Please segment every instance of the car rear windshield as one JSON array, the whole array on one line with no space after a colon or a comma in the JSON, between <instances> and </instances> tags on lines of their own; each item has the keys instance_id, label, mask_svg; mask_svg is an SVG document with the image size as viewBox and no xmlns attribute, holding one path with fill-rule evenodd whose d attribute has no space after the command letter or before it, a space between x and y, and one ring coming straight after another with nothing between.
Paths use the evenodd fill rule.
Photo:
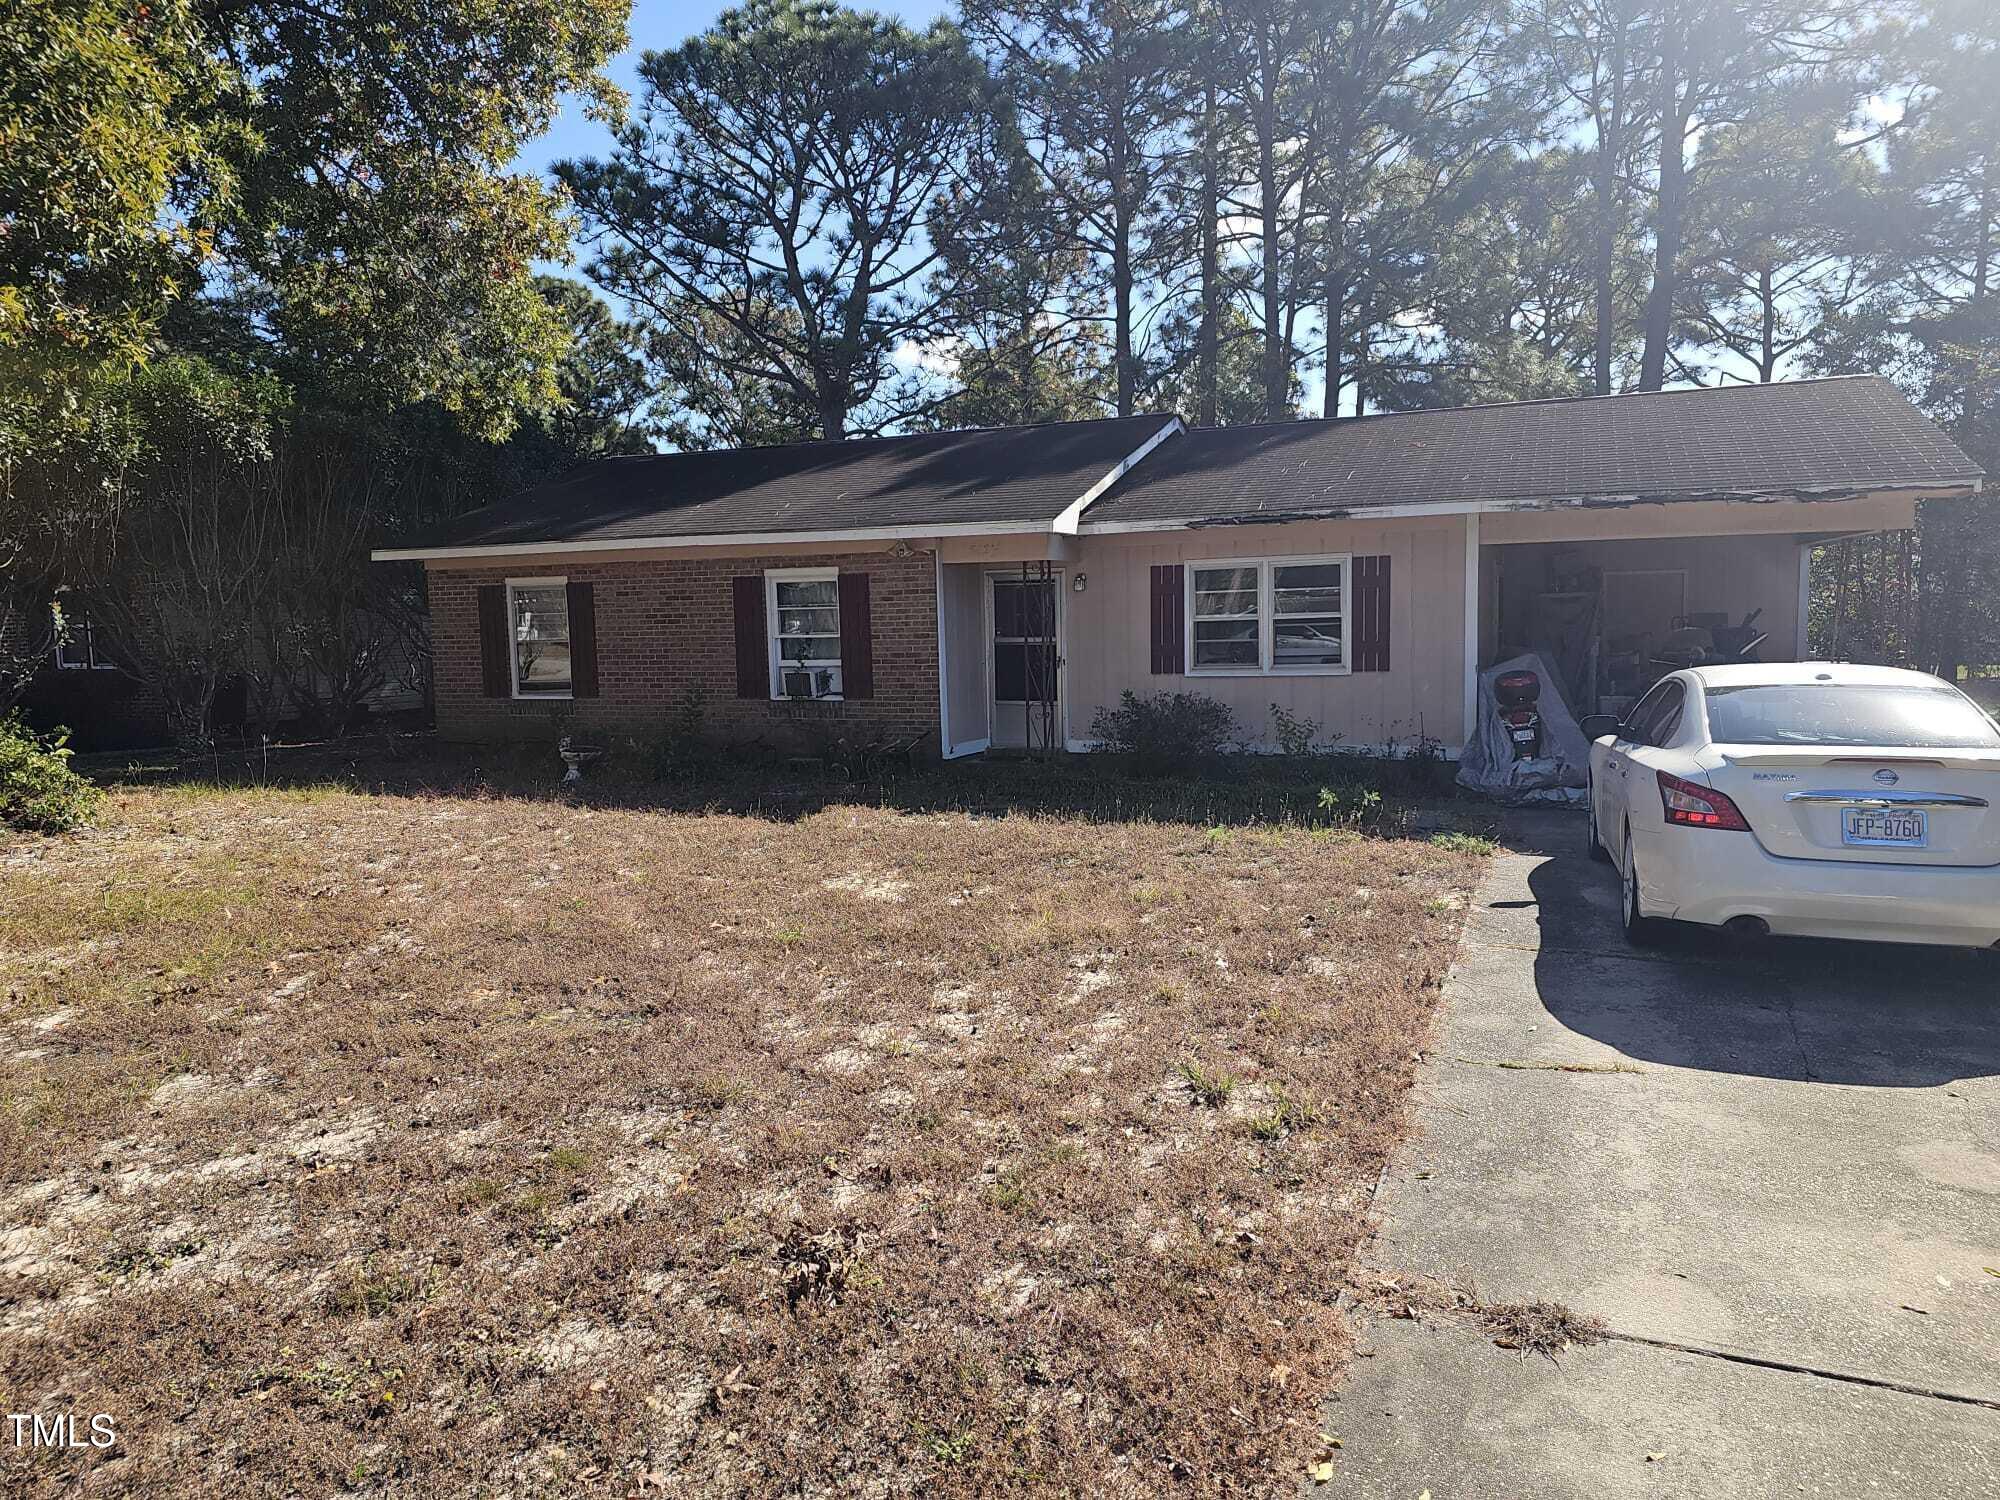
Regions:
<instances>
[{"instance_id":1,"label":"car rear windshield","mask_svg":"<svg viewBox=\"0 0 2000 1500\"><path fill-rule=\"evenodd\" d=\"M1818 744L1926 748L2000 748L2000 731L1967 697L1943 685L1937 688L1844 684L1791 684L1707 688L1710 740L1719 744L1760 745Z\"/></svg>"}]
</instances>

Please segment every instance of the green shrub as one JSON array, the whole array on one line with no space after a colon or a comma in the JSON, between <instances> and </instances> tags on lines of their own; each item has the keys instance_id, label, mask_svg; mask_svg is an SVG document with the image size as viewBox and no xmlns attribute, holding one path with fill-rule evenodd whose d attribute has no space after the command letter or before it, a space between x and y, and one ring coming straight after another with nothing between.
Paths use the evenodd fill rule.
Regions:
<instances>
[{"instance_id":1,"label":"green shrub","mask_svg":"<svg viewBox=\"0 0 2000 1500\"><path fill-rule=\"evenodd\" d=\"M35 735L15 714L0 718L0 822L21 831L55 833L71 830L89 819L103 798L101 790L69 768L66 729L44 736Z\"/></svg>"},{"instance_id":2,"label":"green shrub","mask_svg":"<svg viewBox=\"0 0 2000 1500\"><path fill-rule=\"evenodd\" d=\"M1274 738L1280 753L1288 762L1306 763L1332 754L1342 736L1337 732L1322 739L1323 723L1309 717L1293 714L1276 701L1270 704Z\"/></svg>"},{"instance_id":3,"label":"green shrub","mask_svg":"<svg viewBox=\"0 0 2000 1500\"><path fill-rule=\"evenodd\" d=\"M1320 788L1318 796L1318 810L1324 817L1337 822L1357 822L1379 815L1384 803L1379 790L1360 782L1346 781Z\"/></svg>"},{"instance_id":4,"label":"green shrub","mask_svg":"<svg viewBox=\"0 0 2000 1500\"><path fill-rule=\"evenodd\" d=\"M700 774L712 770L717 759L716 748L707 735L705 704L699 690L689 687L669 721L664 734L654 745L651 758L655 779L672 780Z\"/></svg>"},{"instance_id":5,"label":"green shrub","mask_svg":"<svg viewBox=\"0 0 2000 1500\"><path fill-rule=\"evenodd\" d=\"M1239 735L1234 713L1227 705L1201 694L1187 692L1163 693L1141 698L1128 688L1116 708L1100 708L1092 720L1091 733L1109 751L1129 757L1134 772L1147 777L1194 771L1221 755Z\"/></svg>"}]
</instances>

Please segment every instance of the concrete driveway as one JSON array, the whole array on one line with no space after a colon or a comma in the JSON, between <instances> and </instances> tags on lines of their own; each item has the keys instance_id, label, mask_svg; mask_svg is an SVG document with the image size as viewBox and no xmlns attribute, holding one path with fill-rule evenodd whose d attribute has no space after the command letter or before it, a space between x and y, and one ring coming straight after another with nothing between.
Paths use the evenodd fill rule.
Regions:
<instances>
[{"instance_id":1,"label":"concrete driveway","mask_svg":"<svg viewBox=\"0 0 2000 1500\"><path fill-rule=\"evenodd\" d=\"M1524 814L1479 892L1447 990L1444 1020L1415 1095L1420 1127L1380 1185L1376 1272L1441 1277L1494 1303L1543 1298L1605 1319L1613 1339L1548 1360L1501 1350L1464 1319L1375 1320L1327 1425L1343 1441L1329 1493L1373 1498L1846 1495L2000 1498L2000 964L1989 955L1787 942L1744 953L1702 933L1681 934L1655 955L1628 949L1618 931L1616 878L1582 856L1579 817Z\"/></svg>"}]
</instances>

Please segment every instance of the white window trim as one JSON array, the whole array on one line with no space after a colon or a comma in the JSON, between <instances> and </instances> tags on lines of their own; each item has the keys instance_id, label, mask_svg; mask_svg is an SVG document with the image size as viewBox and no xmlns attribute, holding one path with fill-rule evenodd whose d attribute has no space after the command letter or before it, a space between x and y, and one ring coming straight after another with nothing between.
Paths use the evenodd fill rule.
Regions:
<instances>
[{"instance_id":1,"label":"white window trim","mask_svg":"<svg viewBox=\"0 0 2000 1500\"><path fill-rule=\"evenodd\" d=\"M75 612L81 623L81 631L73 634L68 642L59 641L51 648L54 666L57 671L112 671L117 669L114 662L100 658L95 645L96 626L87 611L79 609ZM73 648L80 645L85 659L79 662L67 662L62 658L66 648ZM61 611L65 630L69 628L69 612ZM60 611L60 602L52 604L52 610Z\"/></svg>"},{"instance_id":2,"label":"white window trim","mask_svg":"<svg viewBox=\"0 0 2000 1500\"><path fill-rule=\"evenodd\" d=\"M783 691L780 623L777 597L778 585L782 582L836 582L835 605L838 629L844 644L844 621L839 621L838 567L814 567L810 568L768 569L764 572L767 660L767 671L771 699L775 702L844 702L845 670L844 656L833 663L841 670L842 692L809 698L794 699Z\"/></svg>"},{"instance_id":3,"label":"white window trim","mask_svg":"<svg viewBox=\"0 0 2000 1500\"><path fill-rule=\"evenodd\" d=\"M567 576L532 576L507 579L505 595L509 673L513 699L519 701L542 702L573 700L574 696L574 664L572 658L572 680L570 688L559 691L523 690L519 677L519 658L514 595L517 587L567 587Z\"/></svg>"},{"instance_id":4,"label":"white window trim","mask_svg":"<svg viewBox=\"0 0 2000 1500\"><path fill-rule=\"evenodd\" d=\"M1351 554L1312 554L1257 557L1228 557L1187 561L1184 566L1184 675L1204 677L1253 677L1344 676L1352 674L1354 581ZM1275 665L1273 660L1275 633L1273 569L1277 567L1338 564L1342 571L1341 599L1342 662L1337 665ZM1195 581L1198 570L1255 567L1258 581L1258 667L1200 667L1195 662Z\"/></svg>"}]
</instances>

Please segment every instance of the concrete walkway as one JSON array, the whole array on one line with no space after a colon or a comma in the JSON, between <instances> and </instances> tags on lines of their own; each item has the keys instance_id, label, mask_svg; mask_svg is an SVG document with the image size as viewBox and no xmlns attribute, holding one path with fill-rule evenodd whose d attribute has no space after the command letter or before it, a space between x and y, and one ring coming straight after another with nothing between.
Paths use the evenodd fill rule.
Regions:
<instances>
[{"instance_id":1,"label":"concrete walkway","mask_svg":"<svg viewBox=\"0 0 2000 1500\"><path fill-rule=\"evenodd\" d=\"M1680 934L1655 956L1629 950L1618 931L1616 878L1582 856L1579 818L1524 815L1474 900L1437 1043L1415 1095L1420 1128L1382 1181L1370 1264L1381 1274L1419 1273L1474 1287L1488 1303L1545 1298L1606 1319L1614 1339L1551 1361L1501 1350L1464 1322L1377 1320L1365 1327L1352 1380L1330 1407L1327 1430L1343 1440L1328 1495L1469 1500L1473 1497L2000 1496L2000 964L1988 956L1833 944L1775 944L1746 955L1705 934Z\"/></svg>"}]
</instances>

